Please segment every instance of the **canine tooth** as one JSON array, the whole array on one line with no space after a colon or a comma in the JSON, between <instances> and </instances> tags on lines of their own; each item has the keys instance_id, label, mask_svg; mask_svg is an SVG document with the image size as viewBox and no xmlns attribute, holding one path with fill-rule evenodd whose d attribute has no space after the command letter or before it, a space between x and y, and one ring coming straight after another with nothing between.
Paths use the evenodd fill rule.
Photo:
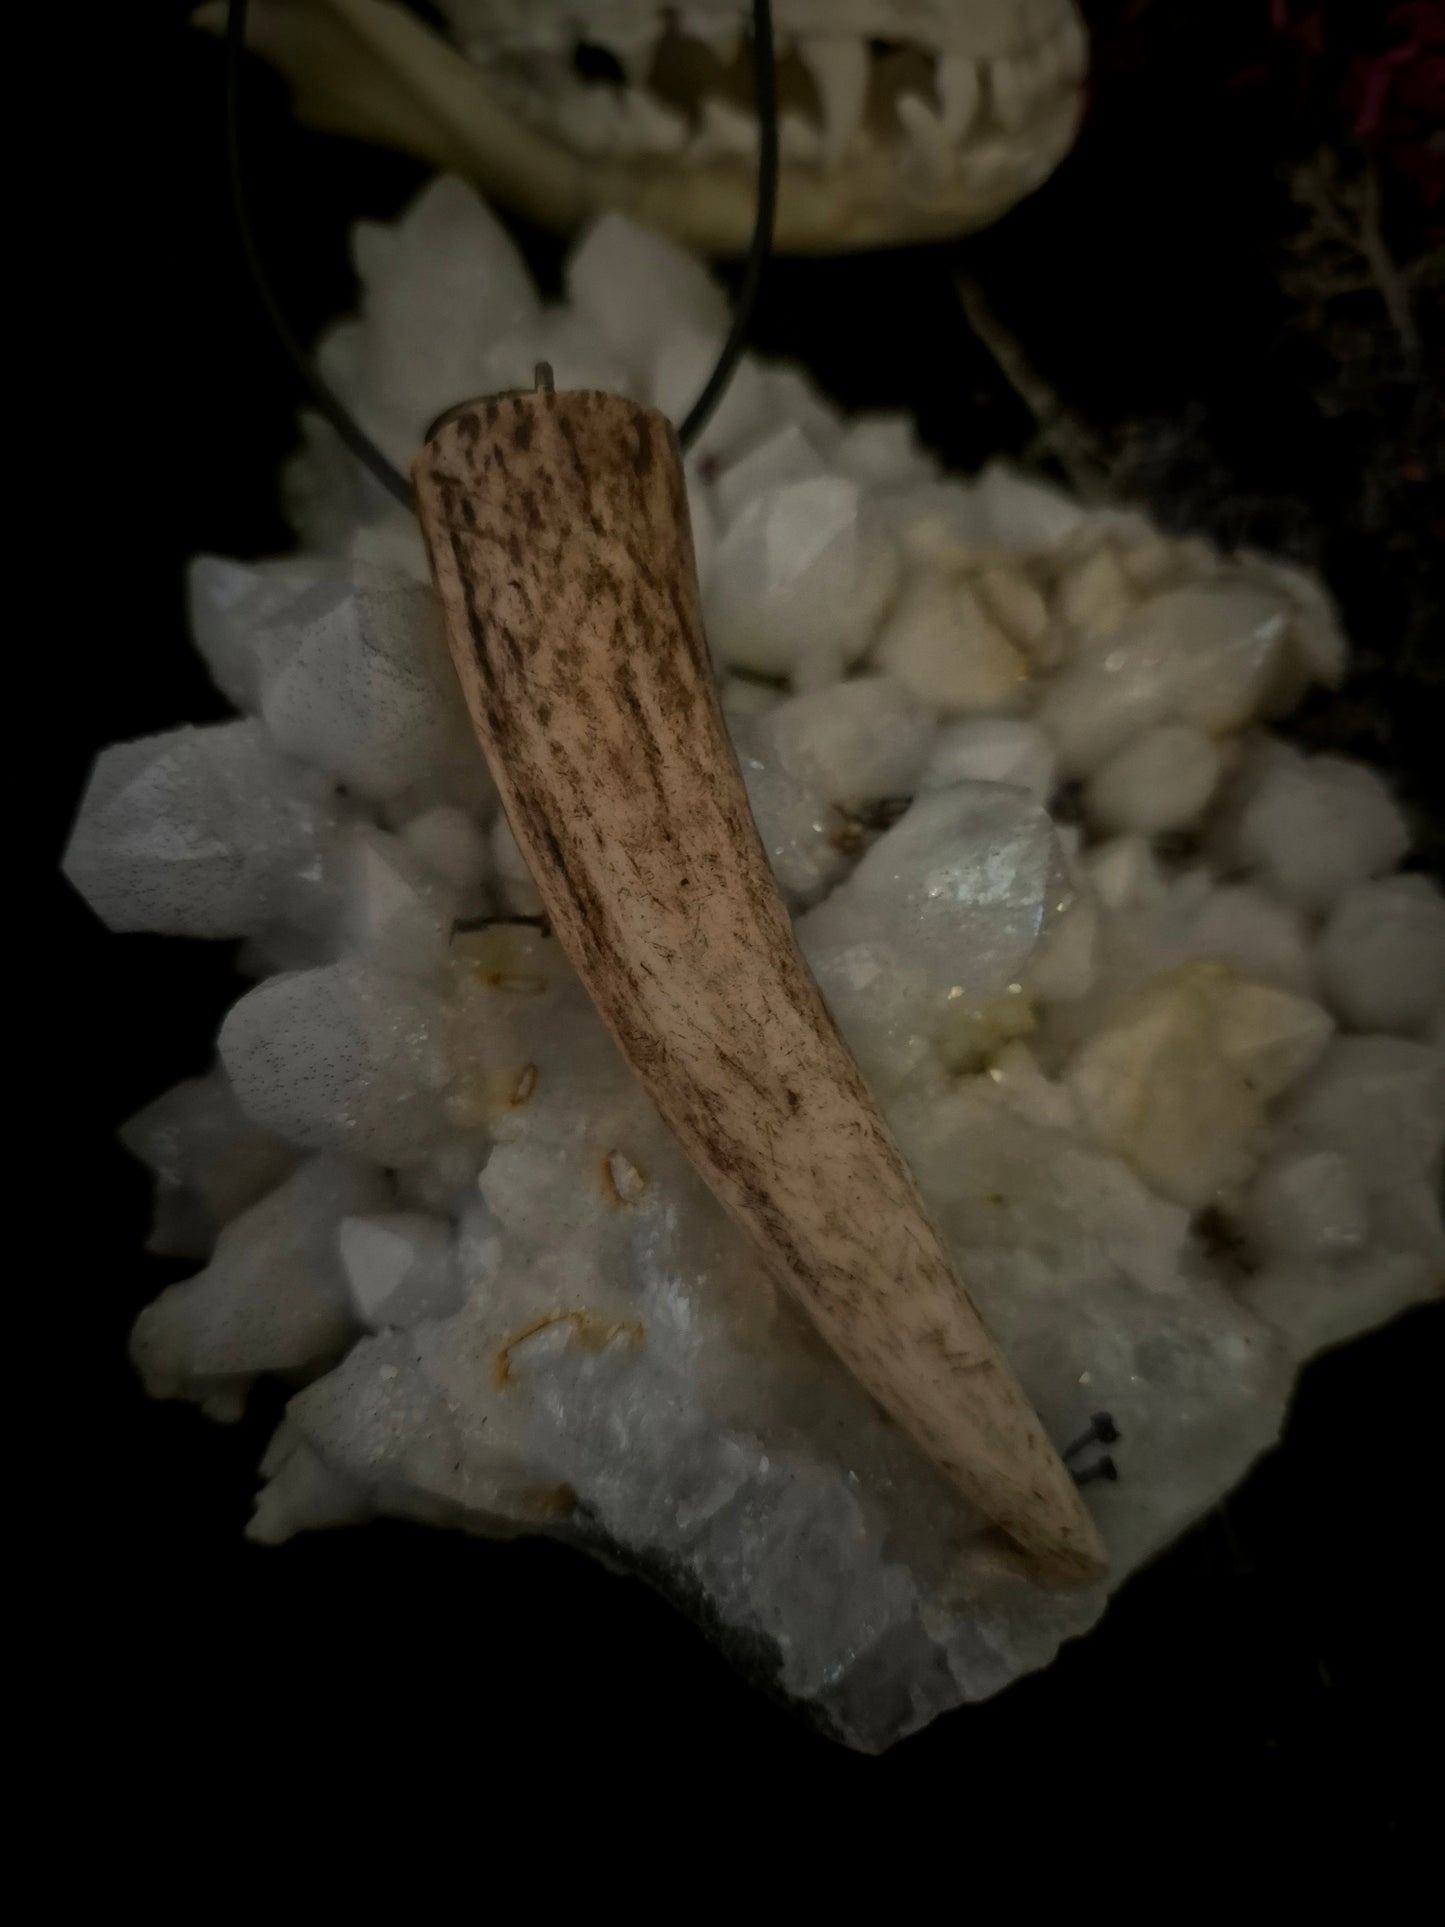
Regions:
<instances>
[{"instance_id":1,"label":"canine tooth","mask_svg":"<svg viewBox=\"0 0 1445 1927\"><path fill-rule=\"evenodd\" d=\"M1062 23L1053 43L1058 52L1060 73L1069 82L1081 81L1088 70L1088 35L1081 18L1071 11Z\"/></svg>"},{"instance_id":2,"label":"canine tooth","mask_svg":"<svg viewBox=\"0 0 1445 1927\"><path fill-rule=\"evenodd\" d=\"M742 41L742 28L739 20L707 15L682 16L676 25L685 36L706 46L722 66L729 66L737 57ZM782 52L781 41L775 27L774 36L775 51Z\"/></svg>"},{"instance_id":3,"label":"canine tooth","mask_svg":"<svg viewBox=\"0 0 1445 1927\"><path fill-rule=\"evenodd\" d=\"M853 36L803 36L797 45L800 57L814 81L821 102L823 121L822 152L827 165L836 165L846 153L860 127L867 95L869 62L862 40Z\"/></svg>"},{"instance_id":4,"label":"canine tooth","mask_svg":"<svg viewBox=\"0 0 1445 1927\"><path fill-rule=\"evenodd\" d=\"M1026 118L1031 95L1027 85L1027 78L1020 63L1012 58L1000 58L988 63L989 82L995 117L1004 128L1012 131L1021 126Z\"/></svg>"},{"instance_id":5,"label":"canine tooth","mask_svg":"<svg viewBox=\"0 0 1445 1927\"><path fill-rule=\"evenodd\" d=\"M526 15L499 22L488 21L486 40L493 52L525 56L537 53L569 54L576 37L575 28L564 13L529 8ZM465 43L469 50L482 35L466 37Z\"/></svg>"},{"instance_id":6,"label":"canine tooth","mask_svg":"<svg viewBox=\"0 0 1445 1927\"><path fill-rule=\"evenodd\" d=\"M603 47L614 56L622 67L629 81L635 86L646 82L661 35L661 26L645 23L627 28L610 26L604 31L588 30L588 39Z\"/></svg>"},{"instance_id":7,"label":"canine tooth","mask_svg":"<svg viewBox=\"0 0 1445 1927\"><path fill-rule=\"evenodd\" d=\"M905 159L918 184L932 188L944 186L953 178L954 164L952 146L945 134L942 123L936 112L917 96L909 94L898 97L896 111L900 123L909 137L910 149Z\"/></svg>"},{"instance_id":8,"label":"canine tooth","mask_svg":"<svg viewBox=\"0 0 1445 1927\"><path fill-rule=\"evenodd\" d=\"M797 110L787 110L779 116L779 151L781 160L794 163L816 163L823 158L823 138L820 130L814 122Z\"/></svg>"},{"instance_id":9,"label":"canine tooth","mask_svg":"<svg viewBox=\"0 0 1445 1927\"><path fill-rule=\"evenodd\" d=\"M1031 37L1036 44L1053 37L1072 10L1067 0L1025 0L1024 10L1026 23Z\"/></svg>"},{"instance_id":10,"label":"canine tooth","mask_svg":"<svg viewBox=\"0 0 1445 1927\"><path fill-rule=\"evenodd\" d=\"M572 40L567 52L567 66L571 67L580 44L599 49L612 56L622 70L626 80L633 85L642 85L649 76L656 51L664 33L660 15L647 10L641 19L617 19L613 13L595 20L584 17L574 22Z\"/></svg>"},{"instance_id":11,"label":"canine tooth","mask_svg":"<svg viewBox=\"0 0 1445 1927\"><path fill-rule=\"evenodd\" d=\"M1041 44L1033 53L1032 60L1036 86L1036 95L1048 91L1061 81L1063 75L1062 48L1058 40L1050 40Z\"/></svg>"},{"instance_id":12,"label":"canine tooth","mask_svg":"<svg viewBox=\"0 0 1445 1927\"><path fill-rule=\"evenodd\" d=\"M645 153L680 153L688 139L689 125L682 116L645 91L630 88L621 97L622 124L631 137L637 151Z\"/></svg>"},{"instance_id":13,"label":"canine tooth","mask_svg":"<svg viewBox=\"0 0 1445 1927\"><path fill-rule=\"evenodd\" d=\"M981 85L977 67L974 62L961 56L946 55L937 62L935 83L941 104L941 122L945 136L955 144L967 136L977 115L981 96Z\"/></svg>"},{"instance_id":14,"label":"canine tooth","mask_svg":"<svg viewBox=\"0 0 1445 1927\"><path fill-rule=\"evenodd\" d=\"M1026 110L1031 110L1051 84L1053 68L1046 45L1039 45L1014 60L1019 78L1019 84Z\"/></svg>"},{"instance_id":15,"label":"canine tooth","mask_svg":"<svg viewBox=\"0 0 1445 1927\"><path fill-rule=\"evenodd\" d=\"M623 131L622 110L614 89L603 87L578 87L558 97L555 110L555 123L581 153L603 155L617 151Z\"/></svg>"},{"instance_id":16,"label":"canine tooth","mask_svg":"<svg viewBox=\"0 0 1445 1927\"><path fill-rule=\"evenodd\" d=\"M702 104L700 129L693 142L690 151L695 158L703 160L721 158L752 157L756 149L756 131L753 116L716 97L709 97Z\"/></svg>"}]
</instances>

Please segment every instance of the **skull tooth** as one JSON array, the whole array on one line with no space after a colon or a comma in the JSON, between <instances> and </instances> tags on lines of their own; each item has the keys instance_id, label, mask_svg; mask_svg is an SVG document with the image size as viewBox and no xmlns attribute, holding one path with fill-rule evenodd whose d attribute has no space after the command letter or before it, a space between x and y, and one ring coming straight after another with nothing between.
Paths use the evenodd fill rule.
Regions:
<instances>
[{"instance_id":1,"label":"skull tooth","mask_svg":"<svg viewBox=\"0 0 1445 1927\"><path fill-rule=\"evenodd\" d=\"M896 116L909 139L903 162L915 185L931 190L946 186L954 176L954 151L937 112L915 94L904 94L895 103Z\"/></svg>"},{"instance_id":2,"label":"skull tooth","mask_svg":"<svg viewBox=\"0 0 1445 1927\"><path fill-rule=\"evenodd\" d=\"M1021 91L1025 102L1026 111L1031 111L1053 82L1055 69L1047 46L1040 44L1018 58L1016 63L1019 69Z\"/></svg>"},{"instance_id":3,"label":"skull tooth","mask_svg":"<svg viewBox=\"0 0 1445 1927\"><path fill-rule=\"evenodd\" d=\"M1062 22L1070 16L1072 10L1067 0L1024 0L1024 17L1031 37L1037 43L1047 41L1059 31Z\"/></svg>"},{"instance_id":4,"label":"skull tooth","mask_svg":"<svg viewBox=\"0 0 1445 1927\"><path fill-rule=\"evenodd\" d=\"M1056 38L1044 42L1035 50L1032 57L1034 69L1038 84L1037 92L1045 92L1057 85L1063 77L1063 50L1060 41Z\"/></svg>"},{"instance_id":5,"label":"skull tooth","mask_svg":"<svg viewBox=\"0 0 1445 1927\"><path fill-rule=\"evenodd\" d=\"M520 14L510 19L488 18L484 31L469 32L466 18L459 22L462 44L470 54L473 47L484 46L492 55L517 56L549 52L566 55L577 36L567 15L544 8L540 10L529 9L525 17Z\"/></svg>"},{"instance_id":6,"label":"skull tooth","mask_svg":"<svg viewBox=\"0 0 1445 1927\"><path fill-rule=\"evenodd\" d=\"M854 36L805 36L798 42L798 52L817 88L823 116L822 157L827 165L836 165L846 154L861 126L868 88L869 62L863 42Z\"/></svg>"},{"instance_id":7,"label":"skull tooth","mask_svg":"<svg viewBox=\"0 0 1445 1927\"><path fill-rule=\"evenodd\" d=\"M648 79L663 30L662 18L654 12L644 11L641 18L617 17L614 13L598 10L591 19L583 15L573 23L567 57L569 66L582 47L605 52L615 60L626 82L638 86Z\"/></svg>"},{"instance_id":8,"label":"skull tooth","mask_svg":"<svg viewBox=\"0 0 1445 1927\"><path fill-rule=\"evenodd\" d=\"M571 144L584 154L599 156L615 153L622 144L623 126L622 109L615 89L601 86L577 86L557 95L553 109L555 123Z\"/></svg>"},{"instance_id":9,"label":"skull tooth","mask_svg":"<svg viewBox=\"0 0 1445 1927\"><path fill-rule=\"evenodd\" d=\"M688 140L689 126L682 116L645 91L630 88L620 98L622 125L633 151L648 154L672 154L681 152Z\"/></svg>"},{"instance_id":10,"label":"skull tooth","mask_svg":"<svg viewBox=\"0 0 1445 1927\"><path fill-rule=\"evenodd\" d=\"M622 67L630 83L637 88L648 79L661 35L661 26L643 22L634 28L611 27L597 36L597 42L612 53Z\"/></svg>"},{"instance_id":11,"label":"skull tooth","mask_svg":"<svg viewBox=\"0 0 1445 1927\"><path fill-rule=\"evenodd\" d=\"M941 58L937 65L935 83L941 105L941 122L945 136L956 145L967 136L977 116L981 97L981 85L977 67L974 62L961 56L949 55Z\"/></svg>"},{"instance_id":12,"label":"skull tooth","mask_svg":"<svg viewBox=\"0 0 1445 1927\"><path fill-rule=\"evenodd\" d=\"M1071 10L1062 22L1054 41L1059 57L1060 72L1067 81L1077 83L1085 77L1088 65L1088 42L1087 33L1081 18Z\"/></svg>"},{"instance_id":13,"label":"skull tooth","mask_svg":"<svg viewBox=\"0 0 1445 1927\"><path fill-rule=\"evenodd\" d=\"M720 65L726 67L736 59L742 42L742 28L739 18L719 18L715 15L684 15L677 22L679 31L708 48ZM774 36L775 47L781 52L781 41L775 29Z\"/></svg>"},{"instance_id":14,"label":"skull tooth","mask_svg":"<svg viewBox=\"0 0 1445 1927\"><path fill-rule=\"evenodd\" d=\"M1021 62L1009 57L989 61L987 69L994 114L1000 125L1010 131L1018 129L1026 120L1032 96L1032 90L1026 70Z\"/></svg>"},{"instance_id":15,"label":"skull tooth","mask_svg":"<svg viewBox=\"0 0 1445 1927\"><path fill-rule=\"evenodd\" d=\"M706 99L702 105L699 130L689 150L693 158L700 160L752 157L757 149L754 117L715 96Z\"/></svg>"},{"instance_id":16,"label":"skull tooth","mask_svg":"<svg viewBox=\"0 0 1445 1927\"><path fill-rule=\"evenodd\" d=\"M783 161L793 163L815 164L823 158L824 150L823 136L816 123L794 108L783 112L779 118L779 154Z\"/></svg>"}]
</instances>

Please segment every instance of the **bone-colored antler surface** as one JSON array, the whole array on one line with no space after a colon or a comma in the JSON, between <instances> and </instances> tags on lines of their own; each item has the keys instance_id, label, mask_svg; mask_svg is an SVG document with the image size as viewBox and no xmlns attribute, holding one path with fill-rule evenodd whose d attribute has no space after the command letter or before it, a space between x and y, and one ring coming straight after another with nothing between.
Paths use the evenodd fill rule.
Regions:
<instances>
[{"instance_id":1,"label":"bone-colored antler surface","mask_svg":"<svg viewBox=\"0 0 1445 1927\"><path fill-rule=\"evenodd\" d=\"M1104 1568L1103 1546L1074 1485L956 1275L914 1183L800 956L752 819L718 704L700 616L685 490L674 435L663 416L610 394L540 392L482 401L452 413L414 462L416 492L450 643L471 717L560 941L629 1061L712 1191L768 1254L772 1267L846 1365L960 1489L1054 1581L1088 1580Z\"/></svg>"}]
</instances>

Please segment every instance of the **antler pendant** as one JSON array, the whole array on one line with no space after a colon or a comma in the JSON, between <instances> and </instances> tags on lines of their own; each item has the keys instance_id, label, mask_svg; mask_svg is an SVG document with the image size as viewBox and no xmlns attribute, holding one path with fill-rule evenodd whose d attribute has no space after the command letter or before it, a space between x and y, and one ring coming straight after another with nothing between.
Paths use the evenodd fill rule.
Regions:
<instances>
[{"instance_id":1,"label":"antler pendant","mask_svg":"<svg viewBox=\"0 0 1445 1927\"><path fill-rule=\"evenodd\" d=\"M753 1239L839 1358L965 1495L1025 1551L1038 1577L1067 1582L1097 1577L1105 1565L1102 1543L1071 1479L957 1276L911 1177L800 956L756 830L716 694L701 621L684 480L672 428L661 415L609 394L542 390L471 403L443 419L413 463L417 501L456 668L488 763L559 940L624 1054L715 1196Z\"/></svg>"}]
</instances>

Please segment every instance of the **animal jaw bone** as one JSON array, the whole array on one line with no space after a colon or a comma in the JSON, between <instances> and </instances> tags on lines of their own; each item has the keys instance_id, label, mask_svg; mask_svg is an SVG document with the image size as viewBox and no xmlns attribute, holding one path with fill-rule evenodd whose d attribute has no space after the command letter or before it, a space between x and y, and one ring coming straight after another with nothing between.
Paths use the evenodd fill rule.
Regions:
<instances>
[{"instance_id":1,"label":"animal jaw bone","mask_svg":"<svg viewBox=\"0 0 1445 1927\"><path fill-rule=\"evenodd\" d=\"M699 0L666 10L642 0L595 0L574 9L546 0L443 0L457 46L389 0L257 0L250 10L249 40L291 79L299 116L327 128L399 146L463 175L540 223L568 229L600 211L617 208L708 253L741 252L752 226L756 145L744 0ZM822 252L948 237L986 224L1042 182L1071 146L1079 121L1087 42L1071 0L774 0L782 159L776 245L784 251ZM207 0L195 18L215 31L224 23L225 0Z\"/></svg>"},{"instance_id":2,"label":"animal jaw bone","mask_svg":"<svg viewBox=\"0 0 1445 1927\"><path fill-rule=\"evenodd\" d=\"M974 1504L1023 1548L1038 1576L1058 1583L1096 1579L1106 1568L1102 1543L1069 1475L955 1273L911 1176L807 972L756 830L718 703L699 610L685 489L674 436L665 418L617 396L545 389L471 403L445 417L413 464L417 501L454 660L476 731L558 937L628 1060L719 1201L756 1241L833 1350Z\"/></svg>"}]
</instances>

